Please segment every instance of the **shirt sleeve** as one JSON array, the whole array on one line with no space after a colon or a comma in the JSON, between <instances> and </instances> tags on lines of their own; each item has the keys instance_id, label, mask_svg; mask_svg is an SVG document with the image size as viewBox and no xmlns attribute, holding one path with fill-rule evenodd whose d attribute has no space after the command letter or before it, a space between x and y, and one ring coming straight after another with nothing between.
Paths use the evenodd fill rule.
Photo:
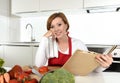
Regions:
<instances>
[{"instance_id":1,"label":"shirt sleeve","mask_svg":"<svg viewBox=\"0 0 120 83\"><path fill-rule=\"evenodd\" d=\"M38 67L45 65L47 61L47 53L46 55L47 51L46 53L47 49L46 51L48 40L46 37L42 37L40 42L39 45L39 46L36 53L35 60L35 65Z\"/></svg>"},{"instance_id":2,"label":"shirt sleeve","mask_svg":"<svg viewBox=\"0 0 120 83\"><path fill-rule=\"evenodd\" d=\"M102 72L107 68L104 68L101 66L97 67L93 72L98 72L96 73L101 72Z\"/></svg>"},{"instance_id":3,"label":"shirt sleeve","mask_svg":"<svg viewBox=\"0 0 120 83\"><path fill-rule=\"evenodd\" d=\"M88 51L87 46L80 40L73 38L72 39L72 55L77 49L81 50Z\"/></svg>"}]
</instances>

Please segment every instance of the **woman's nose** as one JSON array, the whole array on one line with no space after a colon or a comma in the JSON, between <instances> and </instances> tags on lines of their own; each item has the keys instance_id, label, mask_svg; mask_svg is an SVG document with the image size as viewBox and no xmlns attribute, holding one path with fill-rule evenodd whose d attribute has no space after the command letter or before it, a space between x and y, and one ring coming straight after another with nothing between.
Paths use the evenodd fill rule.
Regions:
<instances>
[{"instance_id":1,"label":"woman's nose","mask_svg":"<svg viewBox=\"0 0 120 83\"><path fill-rule=\"evenodd\" d=\"M60 29L56 26L54 29L56 31Z\"/></svg>"}]
</instances>

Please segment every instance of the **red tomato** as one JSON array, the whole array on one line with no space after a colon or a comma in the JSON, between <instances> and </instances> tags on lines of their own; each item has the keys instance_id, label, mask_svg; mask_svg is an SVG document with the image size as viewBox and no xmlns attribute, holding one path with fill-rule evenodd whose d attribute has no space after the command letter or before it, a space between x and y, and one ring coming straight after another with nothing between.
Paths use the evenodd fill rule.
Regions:
<instances>
[{"instance_id":1,"label":"red tomato","mask_svg":"<svg viewBox=\"0 0 120 83\"><path fill-rule=\"evenodd\" d=\"M32 73L32 69L30 69L23 72L30 74Z\"/></svg>"},{"instance_id":2,"label":"red tomato","mask_svg":"<svg viewBox=\"0 0 120 83\"><path fill-rule=\"evenodd\" d=\"M20 67L22 66L16 65L8 72L9 74L11 79L17 78L15 77L15 73L19 73L23 72L22 68Z\"/></svg>"},{"instance_id":3,"label":"red tomato","mask_svg":"<svg viewBox=\"0 0 120 83\"><path fill-rule=\"evenodd\" d=\"M22 82L15 79L11 79L13 80L9 80L9 83L22 83Z\"/></svg>"},{"instance_id":4,"label":"red tomato","mask_svg":"<svg viewBox=\"0 0 120 83\"><path fill-rule=\"evenodd\" d=\"M20 74L18 78L20 80L22 80L29 77L29 74L23 72L23 73Z\"/></svg>"},{"instance_id":5,"label":"red tomato","mask_svg":"<svg viewBox=\"0 0 120 83\"><path fill-rule=\"evenodd\" d=\"M34 79L27 80L23 83L38 83L37 79L33 78Z\"/></svg>"},{"instance_id":6,"label":"red tomato","mask_svg":"<svg viewBox=\"0 0 120 83\"><path fill-rule=\"evenodd\" d=\"M38 71L42 74L44 74L49 71L48 67L47 66L44 66L40 67Z\"/></svg>"},{"instance_id":7,"label":"red tomato","mask_svg":"<svg viewBox=\"0 0 120 83\"><path fill-rule=\"evenodd\" d=\"M19 74L20 76L21 72L14 72L14 78L17 78L15 79L19 78Z\"/></svg>"}]
</instances>

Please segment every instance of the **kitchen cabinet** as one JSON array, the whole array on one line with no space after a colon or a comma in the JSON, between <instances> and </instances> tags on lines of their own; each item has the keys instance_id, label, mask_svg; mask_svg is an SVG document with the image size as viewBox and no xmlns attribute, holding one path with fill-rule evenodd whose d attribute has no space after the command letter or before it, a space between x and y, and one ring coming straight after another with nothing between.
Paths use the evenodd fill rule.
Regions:
<instances>
[{"instance_id":1,"label":"kitchen cabinet","mask_svg":"<svg viewBox=\"0 0 120 83\"><path fill-rule=\"evenodd\" d=\"M10 0L0 0L0 15L7 16L9 16L9 12L10 8L9 4Z\"/></svg>"},{"instance_id":2,"label":"kitchen cabinet","mask_svg":"<svg viewBox=\"0 0 120 83\"><path fill-rule=\"evenodd\" d=\"M85 8L90 7L94 7L103 6L107 6L116 5L120 5L120 0L84 0L84 6Z\"/></svg>"},{"instance_id":3,"label":"kitchen cabinet","mask_svg":"<svg viewBox=\"0 0 120 83\"><path fill-rule=\"evenodd\" d=\"M29 13L33 13L37 12L37 13L41 12L60 11L58 10L63 11L65 10L69 9L67 10L80 9L92 7L107 6L116 5L120 5L120 0L51 0L53 1L49 0L11 0L11 13L14 14Z\"/></svg>"},{"instance_id":4,"label":"kitchen cabinet","mask_svg":"<svg viewBox=\"0 0 120 83\"><path fill-rule=\"evenodd\" d=\"M35 58L38 47L33 47L33 58L32 56L33 60L33 65L35 65L34 61L35 63Z\"/></svg>"},{"instance_id":5,"label":"kitchen cabinet","mask_svg":"<svg viewBox=\"0 0 120 83\"><path fill-rule=\"evenodd\" d=\"M32 56L33 51L32 47L25 45L27 46L4 46L4 50L5 54L4 53L5 66L9 66L9 67L13 66L17 64L22 66L25 65L32 65L33 63L33 54Z\"/></svg>"},{"instance_id":6,"label":"kitchen cabinet","mask_svg":"<svg viewBox=\"0 0 120 83\"><path fill-rule=\"evenodd\" d=\"M32 13L40 11L39 10L39 0L11 0L11 8L12 14L26 13Z\"/></svg>"},{"instance_id":7,"label":"kitchen cabinet","mask_svg":"<svg viewBox=\"0 0 120 83\"><path fill-rule=\"evenodd\" d=\"M55 0L49 1L51 0L11 0L11 10L12 14L28 13L40 12L41 11L57 10L70 9L83 8L83 0L70 0L72 1L66 0L61 0L59 1Z\"/></svg>"},{"instance_id":8,"label":"kitchen cabinet","mask_svg":"<svg viewBox=\"0 0 120 83\"><path fill-rule=\"evenodd\" d=\"M0 45L0 58L4 59L4 48L3 50L4 47Z\"/></svg>"},{"instance_id":9,"label":"kitchen cabinet","mask_svg":"<svg viewBox=\"0 0 120 83\"><path fill-rule=\"evenodd\" d=\"M49 0L40 0L40 11L44 11L57 10L70 9L83 8L83 0L51 0L53 1Z\"/></svg>"}]
</instances>

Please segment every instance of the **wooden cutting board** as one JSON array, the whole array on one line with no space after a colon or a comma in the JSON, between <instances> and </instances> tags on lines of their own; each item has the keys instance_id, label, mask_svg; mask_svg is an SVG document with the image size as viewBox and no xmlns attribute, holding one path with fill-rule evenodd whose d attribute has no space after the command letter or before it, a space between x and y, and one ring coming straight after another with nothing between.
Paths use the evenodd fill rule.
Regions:
<instances>
[{"instance_id":1,"label":"wooden cutting board","mask_svg":"<svg viewBox=\"0 0 120 83\"><path fill-rule=\"evenodd\" d=\"M87 51L85 51L77 50L63 66L63 68L67 70L73 74L75 75L79 75L83 76L87 75L91 72L96 68L99 66L99 62L98 64L95 60L95 56L99 55L98 54L98 53Z\"/></svg>"}]
</instances>

